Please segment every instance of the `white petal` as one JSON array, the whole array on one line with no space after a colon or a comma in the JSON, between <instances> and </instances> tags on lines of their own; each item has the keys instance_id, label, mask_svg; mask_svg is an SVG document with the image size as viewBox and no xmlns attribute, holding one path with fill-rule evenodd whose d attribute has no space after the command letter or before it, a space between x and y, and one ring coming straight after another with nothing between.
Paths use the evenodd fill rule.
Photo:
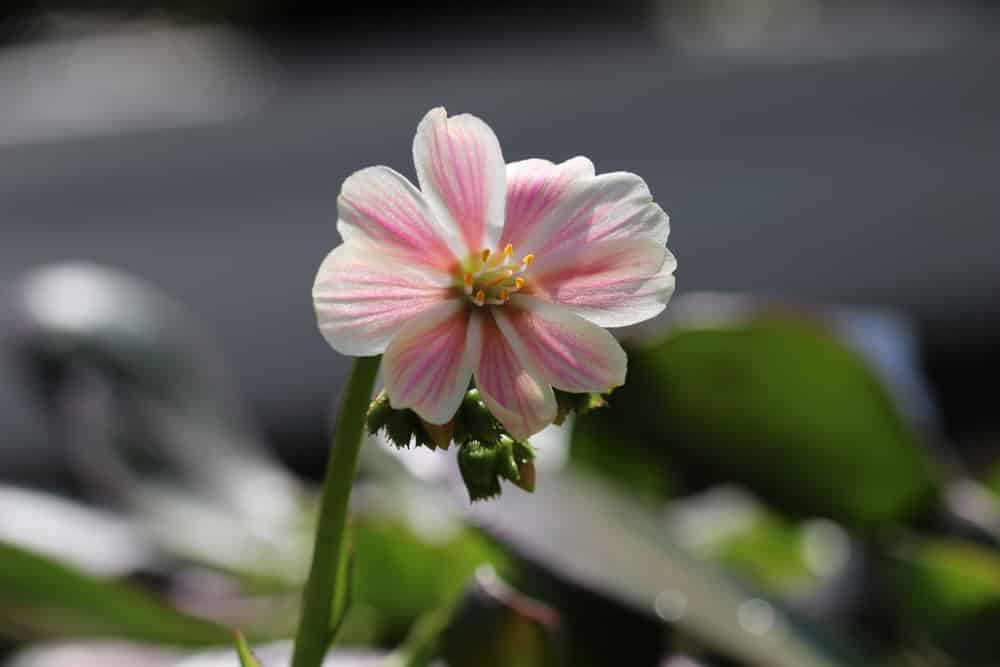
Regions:
<instances>
[{"instance_id":1,"label":"white petal","mask_svg":"<svg viewBox=\"0 0 1000 667\"><path fill-rule=\"evenodd\" d=\"M632 325L655 316L664 309L674 291L676 260L666 248L656 242L640 239L599 242L585 249L577 256L564 256L562 261L539 262L532 276L532 294L544 300L558 304L598 325L605 327L618 327Z\"/></svg>"},{"instance_id":2,"label":"white petal","mask_svg":"<svg viewBox=\"0 0 1000 667\"><path fill-rule=\"evenodd\" d=\"M476 383L490 411L516 439L525 439L541 430L555 419L557 406L553 389L533 370L524 364L500 329L490 313L486 311L481 314L482 323L482 350L475 374Z\"/></svg>"},{"instance_id":3,"label":"white petal","mask_svg":"<svg viewBox=\"0 0 1000 667\"><path fill-rule=\"evenodd\" d=\"M340 245L327 255L319 268L312 292L319 328L330 345L343 354L361 356L378 354L384 351L390 339L406 322L454 296L449 288L450 277L443 272L402 263L369 244L352 242Z\"/></svg>"},{"instance_id":4,"label":"white petal","mask_svg":"<svg viewBox=\"0 0 1000 667\"><path fill-rule=\"evenodd\" d=\"M353 174L344 182L338 201L338 230L345 242L362 241L376 245L381 254L390 253L404 257L408 262L426 264L448 272L452 269L457 255L448 244L447 231L437 220L423 196L404 176L387 167L377 166L364 169Z\"/></svg>"},{"instance_id":5,"label":"white petal","mask_svg":"<svg viewBox=\"0 0 1000 667\"><path fill-rule=\"evenodd\" d=\"M453 248L458 241L466 254L476 253L485 248L495 248L503 227L505 198L505 166L499 143L493 131L479 118L466 114L448 117L444 108L439 107L428 112L418 127L413 146L414 160L421 189L439 220L448 227Z\"/></svg>"},{"instance_id":6,"label":"white petal","mask_svg":"<svg viewBox=\"0 0 1000 667\"><path fill-rule=\"evenodd\" d=\"M560 307L528 296L516 295L506 307L496 309L495 316L498 325L523 363L537 372L543 381L557 388L574 393L597 392L605 393L625 382L627 358L619 343L608 331Z\"/></svg>"},{"instance_id":7,"label":"white petal","mask_svg":"<svg viewBox=\"0 0 1000 667\"><path fill-rule=\"evenodd\" d=\"M574 180L595 176L594 167L590 160L582 156L573 158L558 165L543 159L530 159L511 163L506 166L506 218L502 236L498 246L502 247L509 243L517 250L521 250L538 225L565 196L569 186Z\"/></svg>"},{"instance_id":8,"label":"white petal","mask_svg":"<svg viewBox=\"0 0 1000 667\"><path fill-rule=\"evenodd\" d=\"M617 172L572 180L559 202L535 226L533 232L518 252L534 253L536 262L557 261L580 254L589 246L599 242L632 239L646 239L662 245L666 243L669 232L669 218L659 206L654 203L645 182L634 174Z\"/></svg>"},{"instance_id":9,"label":"white petal","mask_svg":"<svg viewBox=\"0 0 1000 667\"><path fill-rule=\"evenodd\" d=\"M435 424L443 424L453 418L469 385L481 345L479 320L472 317L466 299L441 304L405 325L391 341L383 358L382 367L386 390L392 406L397 409L410 408L426 421Z\"/></svg>"}]
</instances>

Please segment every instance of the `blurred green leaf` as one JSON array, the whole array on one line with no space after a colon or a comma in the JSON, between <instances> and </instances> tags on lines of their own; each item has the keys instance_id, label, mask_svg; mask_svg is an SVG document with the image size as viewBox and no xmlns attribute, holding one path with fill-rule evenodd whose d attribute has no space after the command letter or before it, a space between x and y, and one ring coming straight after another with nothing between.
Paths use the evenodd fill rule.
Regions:
<instances>
[{"instance_id":1,"label":"blurred green leaf","mask_svg":"<svg viewBox=\"0 0 1000 667\"><path fill-rule=\"evenodd\" d=\"M985 479L986 486L995 494L1000 498L1000 462L996 462L990 467Z\"/></svg>"},{"instance_id":2,"label":"blurred green leaf","mask_svg":"<svg viewBox=\"0 0 1000 667\"><path fill-rule=\"evenodd\" d=\"M168 644L191 646L228 643L230 638L226 630L212 623L180 613L150 596L121 584L88 575L56 561L0 541L0 620L0 634L12 633L13 638L22 639L26 636L46 637L95 636L114 637Z\"/></svg>"},{"instance_id":3,"label":"blurred green leaf","mask_svg":"<svg viewBox=\"0 0 1000 667\"><path fill-rule=\"evenodd\" d=\"M775 593L795 593L808 582L812 575L802 555L801 537L796 527L772 515L758 517L746 530L727 536L716 545L714 556L724 565L748 575L756 583Z\"/></svg>"},{"instance_id":4,"label":"blurred green leaf","mask_svg":"<svg viewBox=\"0 0 1000 667\"><path fill-rule=\"evenodd\" d=\"M675 466L667 457L651 453L648 438L634 425L630 426L621 420L635 418L634 406L618 405L621 398L629 399L625 389L619 389L608 399L609 408L594 413L576 417L571 436L571 459L574 464L614 481L635 497L657 503L674 495L677 487Z\"/></svg>"},{"instance_id":5,"label":"blurred green leaf","mask_svg":"<svg viewBox=\"0 0 1000 667\"><path fill-rule=\"evenodd\" d=\"M432 664L440 651L441 638L449 623L452 611L450 607L443 607L426 612L416 620L402 644L387 657L378 667L423 667Z\"/></svg>"},{"instance_id":6,"label":"blurred green leaf","mask_svg":"<svg viewBox=\"0 0 1000 667\"><path fill-rule=\"evenodd\" d=\"M380 628L379 635L389 641L400 641L411 623L429 610L451 605L458 599L476 568L485 563L492 564L502 571L509 570L510 564L504 553L479 534L465 528L446 527L443 533L428 532L422 535L403 519L386 516L361 514L355 517L353 527L353 546L355 555L352 606L376 611Z\"/></svg>"},{"instance_id":7,"label":"blurred green leaf","mask_svg":"<svg viewBox=\"0 0 1000 667\"><path fill-rule=\"evenodd\" d=\"M848 560L850 543L845 531L829 520L792 521L772 511L747 493L733 487L720 487L671 503L669 508L668 522L672 535L695 554L711 559L772 593L792 600L803 596L842 571Z\"/></svg>"},{"instance_id":8,"label":"blurred green leaf","mask_svg":"<svg viewBox=\"0 0 1000 667\"><path fill-rule=\"evenodd\" d=\"M995 665L997 658L997 630L1000 626L1000 554L975 544L947 537L912 541L895 553L890 562L889 579L903 615L919 642L929 642L961 660L964 665Z\"/></svg>"},{"instance_id":9,"label":"blurred green leaf","mask_svg":"<svg viewBox=\"0 0 1000 667\"><path fill-rule=\"evenodd\" d=\"M660 515L598 481L569 473L540 477L535 497L513 494L471 507L472 516L488 531L510 545L526 559L582 587L652 616L656 615L711 650L757 667L827 667L868 664L851 645L817 640L804 620L740 588L713 568L691 557L670 540Z\"/></svg>"},{"instance_id":10,"label":"blurred green leaf","mask_svg":"<svg viewBox=\"0 0 1000 667\"><path fill-rule=\"evenodd\" d=\"M857 354L814 324L801 320L774 317L722 328L675 329L657 346L630 351L629 383L610 397L609 408L577 421L574 448L597 432L607 457L632 455L651 468L682 466L697 477L743 483L765 499L791 511L809 516L826 516L856 528L871 530L915 516L933 500L938 489L934 466L920 438L903 419L878 379ZM633 446L620 447L619 439Z\"/></svg>"},{"instance_id":11,"label":"blurred green leaf","mask_svg":"<svg viewBox=\"0 0 1000 667\"><path fill-rule=\"evenodd\" d=\"M246 640L242 633L237 631L235 635L235 643L240 661L241 667L262 667L247 644Z\"/></svg>"}]
</instances>

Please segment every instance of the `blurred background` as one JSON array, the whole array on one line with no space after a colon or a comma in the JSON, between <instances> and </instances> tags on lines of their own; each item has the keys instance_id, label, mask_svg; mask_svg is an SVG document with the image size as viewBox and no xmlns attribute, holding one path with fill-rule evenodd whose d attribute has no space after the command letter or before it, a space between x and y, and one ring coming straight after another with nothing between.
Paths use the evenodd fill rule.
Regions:
<instances>
[{"instance_id":1,"label":"blurred background","mask_svg":"<svg viewBox=\"0 0 1000 667\"><path fill-rule=\"evenodd\" d=\"M308 546L313 484L322 476L333 404L350 367L316 331L309 288L321 259L336 243L336 197L343 178L364 165L387 164L412 177L411 141L417 121L433 105L481 116L496 130L506 159L591 157L600 172L626 170L641 174L672 219L670 246L680 260L676 301L659 320L623 334L631 355L629 383L602 409L539 437L539 479L534 496L509 485L500 501L470 506L454 475L454 453L368 447L357 496L355 601L340 630L347 646L335 664L418 664L426 644L448 665L1000 665L1000 416L993 387L1000 372L1000 85L1000 5L986 0L697 0L630 3L455 3L337 8L328 3L220 0L147 2L15 0L0 7L0 661L17 666L217 664L203 650L229 641L222 627L244 627L274 665L283 662Z\"/></svg>"}]
</instances>

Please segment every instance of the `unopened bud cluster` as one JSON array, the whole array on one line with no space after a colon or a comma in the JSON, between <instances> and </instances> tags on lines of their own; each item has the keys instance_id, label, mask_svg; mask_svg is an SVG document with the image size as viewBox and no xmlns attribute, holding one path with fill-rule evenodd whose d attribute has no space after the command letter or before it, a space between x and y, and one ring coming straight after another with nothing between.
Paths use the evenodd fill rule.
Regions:
<instances>
[{"instance_id":1,"label":"unopened bud cluster","mask_svg":"<svg viewBox=\"0 0 1000 667\"><path fill-rule=\"evenodd\" d=\"M534 490L535 483L534 450L528 442L515 440L489 411L478 389L472 388L466 394L452 421L442 425L430 424L408 409L398 410L391 407L387 394L383 391L370 404L367 416L367 428L371 435L383 430L389 442L399 448L423 446L433 450L450 448L452 442L457 444L459 469L471 500L476 501L498 496L501 492L500 480L504 479L529 492ZM571 394L557 391L558 413L554 423L561 424L571 412L584 413L604 405L604 399L598 394Z\"/></svg>"}]
</instances>

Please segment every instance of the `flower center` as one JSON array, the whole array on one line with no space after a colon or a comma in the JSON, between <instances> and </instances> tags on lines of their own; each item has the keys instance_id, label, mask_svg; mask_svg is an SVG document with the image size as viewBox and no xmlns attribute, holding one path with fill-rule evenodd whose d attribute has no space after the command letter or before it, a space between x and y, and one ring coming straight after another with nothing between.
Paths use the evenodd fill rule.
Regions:
<instances>
[{"instance_id":1,"label":"flower center","mask_svg":"<svg viewBox=\"0 0 1000 667\"><path fill-rule=\"evenodd\" d=\"M472 256L460 270L460 278L463 291L476 306L493 305L501 305L507 302L512 294L524 288L526 280L523 275L534 259L533 255L527 254L519 261L513 259L514 250L510 243L501 252L492 252L487 248L482 250L479 254Z\"/></svg>"}]
</instances>

